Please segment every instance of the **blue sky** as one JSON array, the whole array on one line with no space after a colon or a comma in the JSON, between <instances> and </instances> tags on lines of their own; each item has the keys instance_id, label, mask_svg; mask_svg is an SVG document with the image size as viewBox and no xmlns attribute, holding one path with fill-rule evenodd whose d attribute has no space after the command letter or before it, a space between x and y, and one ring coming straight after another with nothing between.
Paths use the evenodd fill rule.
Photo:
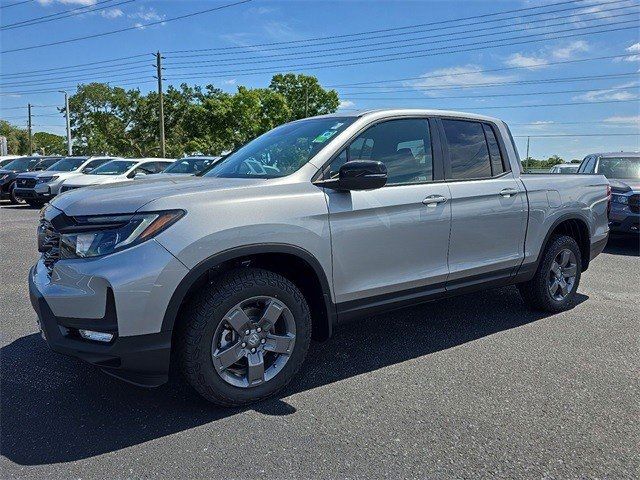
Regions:
<instances>
[{"instance_id":1,"label":"blue sky","mask_svg":"<svg viewBox=\"0 0 640 480\"><path fill-rule=\"evenodd\" d=\"M255 1L186 19L164 22L170 18L234 2L230 0L201 1L103 0L35 0L10 7L19 0L2 0L0 43L3 51L130 27L138 27L122 33L70 43L1 54L0 117L26 126L26 104L43 105L62 104L62 94L37 92L76 84L80 80L110 81L146 91L155 88L152 52L159 50L165 55L165 84L213 84L229 92L241 85L252 87L267 86L272 73L292 71L315 74L324 86L336 86L345 109L387 107L441 108L472 111L500 117L510 124L523 158L527 135L531 135L531 155L538 158L558 154L569 160L596 151L640 149L639 136L624 136L640 130L639 76L640 58L639 3L635 0L593 0L557 5L561 0L533 1ZM64 134L64 119L51 107L34 107L34 129ZM22 28L6 28L17 22L91 5L99 11ZM136 55L141 57L66 71L49 69ZM481 15L551 4L555 6L490 17ZM617 134L599 137L539 137L543 135L604 134ZM256 43L289 42L322 37L315 41L255 47ZM224 48L228 50L182 53L174 51ZM610 56L615 58L579 62L575 60ZM397 29L360 36L358 32ZM459 22L434 23L463 18L480 17ZM576 105L533 106L571 102ZM14 77L11 73L38 71ZM565 10L544 15L544 11ZM427 23L420 27L402 28Z\"/></svg>"}]
</instances>

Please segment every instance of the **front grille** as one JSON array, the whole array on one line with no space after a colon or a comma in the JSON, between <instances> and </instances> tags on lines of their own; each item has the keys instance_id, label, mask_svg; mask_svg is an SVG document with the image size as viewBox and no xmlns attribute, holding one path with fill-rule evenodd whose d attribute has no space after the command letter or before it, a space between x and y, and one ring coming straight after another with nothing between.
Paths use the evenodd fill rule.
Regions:
<instances>
[{"instance_id":1,"label":"front grille","mask_svg":"<svg viewBox=\"0 0 640 480\"><path fill-rule=\"evenodd\" d=\"M629 208L631 212L636 213L640 213L640 194L635 194L630 196L629 201Z\"/></svg>"},{"instance_id":2,"label":"front grille","mask_svg":"<svg viewBox=\"0 0 640 480\"><path fill-rule=\"evenodd\" d=\"M35 187L37 179L33 178L20 178L16 181L17 187L22 188L31 188Z\"/></svg>"},{"instance_id":3,"label":"front grille","mask_svg":"<svg viewBox=\"0 0 640 480\"><path fill-rule=\"evenodd\" d=\"M41 253L42 251L42 258L45 266L50 274L55 263L60 257L60 235L53 226L50 221L43 219L39 225L38 234L38 248Z\"/></svg>"}]
</instances>

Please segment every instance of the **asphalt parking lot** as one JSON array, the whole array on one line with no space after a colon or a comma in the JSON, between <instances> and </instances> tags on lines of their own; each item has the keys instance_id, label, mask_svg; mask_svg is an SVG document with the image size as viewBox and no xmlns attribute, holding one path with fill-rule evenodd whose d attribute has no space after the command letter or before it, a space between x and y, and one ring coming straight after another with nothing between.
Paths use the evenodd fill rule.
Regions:
<instances>
[{"instance_id":1,"label":"asphalt parking lot","mask_svg":"<svg viewBox=\"0 0 640 480\"><path fill-rule=\"evenodd\" d=\"M225 410L212 407L188 389L173 383L151 391L124 384L81 362L52 353L37 333L35 318L28 299L26 275L37 256L35 234L38 210L0 203L0 249L3 255L0 288L1 353L0 478L136 478L157 476L183 478L475 478L483 477L552 478L639 478L640 464L638 453L640 406L639 358L640 320L640 260L638 239L613 239L582 278L579 304L571 311L553 316L527 311L514 288L505 288L419 306L343 327L330 342L313 344L305 366L291 385L277 398L248 409Z\"/></svg>"}]
</instances>

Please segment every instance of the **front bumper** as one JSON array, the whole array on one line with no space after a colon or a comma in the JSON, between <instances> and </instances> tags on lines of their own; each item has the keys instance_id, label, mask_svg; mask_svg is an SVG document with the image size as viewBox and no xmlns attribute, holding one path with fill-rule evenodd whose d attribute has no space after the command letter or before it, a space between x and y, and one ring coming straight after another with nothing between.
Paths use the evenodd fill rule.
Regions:
<instances>
[{"instance_id":1,"label":"front bumper","mask_svg":"<svg viewBox=\"0 0 640 480\"><path fill-rule=\"evenodd\" d=\"M612 208L612 209L609 215L609 226L611 233L615 233L640 234L640 214L631 212L628 206L624 208Z\"/></svg>"},{"instance_id":2,"label":"front bumper","mask_svg":"<svg viewBox=\"0 0 640 480\"><path fill-rule=\"evenodd\" d=\"M109 301L113 302L113 296L107 295L107 303L104 317L100 319L86 319L55 316L35 281L37 266L33 266L29 274L29 289L31 303L38 316L38 322L43 336L53 351L78 358L99 367L109 374L126 381L143 387L155 387L167 382L169 368L172 331L163 331L153 334L124 337L117 336L117 319L115 315L115 305L110 306ZM82 339L77 333L78 328L87 328L115 333L115 339L108 344Z\"/></svg>"},{"instance_id":3,"label":"front bumper","mask_svg":"<svg viewBox=\"0 0 640 480\"><path fill-rule=\"evenodd\" d=\"M48 185L37 185L36 187L30 188L22 188L16 187L14 191L16 196L23 199L28 200L38 200L46 202L55 196L51 191Z\"/></svg>"}]
</instances>

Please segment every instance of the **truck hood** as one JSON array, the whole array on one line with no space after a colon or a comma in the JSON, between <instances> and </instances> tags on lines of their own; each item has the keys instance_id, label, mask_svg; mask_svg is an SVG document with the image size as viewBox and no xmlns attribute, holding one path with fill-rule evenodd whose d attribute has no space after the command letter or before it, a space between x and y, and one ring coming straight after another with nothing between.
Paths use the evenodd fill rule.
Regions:
<instances>
[{"instance_id":1,"label":"truck hood","mask_svg":"<svg viewBox=\"0 0 640 480\"><path fill-rule=\"evenodd\" d=\"M94 185L99 185L108 183L112 183L125 181L129 181L131 179L127 179L125 175L99 175L83 174L65 184L76 187L84 187Z\"/></svg>"},{"instance_id":2,"label":"truck hood","mask_svg":"<svg viewBox=\"0 0 640 480\"><path fill-rule=\"evenodd\" d=\"M612 190L620 192L636 191L640 191L640 179L608 179Z\"/></svg>"},{"instance_id":3,"label":"truck hood","mask_svg":"<svg viewBox=\"0 0 640 480\"><path fill-rule=\"evenodd\" d=\"M61 210L70 216L114 214L119 213L133 213L146 204L161 197L167 197L187 193L242 188L262 183L264 179L213 178L207 177L181 176L167 176L159 178L153 178L91 186L66 192L54 198L50 203L55 207ZM76 179L71 183L76 184Z\"/></svg>"},{"instance_id":4,"label":"truck hood","mask_svg":"<svg viewBox=\"0 0 640 480\"><path fill-rule=\"evenodd\" d=\"M37 178L42 172L43 171L38 171L36 172L25 172L18 174L18 178Z\"/></svg>"}]
</instances>

